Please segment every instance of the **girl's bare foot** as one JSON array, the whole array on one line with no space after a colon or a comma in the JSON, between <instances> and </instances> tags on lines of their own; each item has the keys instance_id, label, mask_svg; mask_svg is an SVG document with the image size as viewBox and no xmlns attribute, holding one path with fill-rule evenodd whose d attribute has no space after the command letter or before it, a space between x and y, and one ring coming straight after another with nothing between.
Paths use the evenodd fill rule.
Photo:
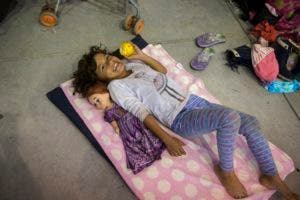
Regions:
<instances>
[{"instance_id":1,"label":"girl's bare foot","mask_svg":"<svg viewBox=\"0 0 300 200\"><path fill-rule=\"evenodd\" d=\"M214 170L217 176L222 184L225 188L229 195L236 199L239 199L244 198L248 196L246 190L233 171L231 172L225 172L218 166L220 165L215 165L214 168Z\"/></svg>"},{"instance_id":2,"label":"girl's bare foot","mask_svg":"<svg viewBox=\"0 0 300 200\"><path fill-rule=\"evenodd\" d=\"M287 200L300 200L300 196L296 194L291 192L291 191L288 187L281 179L278 174L274 176L261 175L259 179L260 183L267 188L270 189L279 191L284 197Z\"/></svg>"}]
</instances>

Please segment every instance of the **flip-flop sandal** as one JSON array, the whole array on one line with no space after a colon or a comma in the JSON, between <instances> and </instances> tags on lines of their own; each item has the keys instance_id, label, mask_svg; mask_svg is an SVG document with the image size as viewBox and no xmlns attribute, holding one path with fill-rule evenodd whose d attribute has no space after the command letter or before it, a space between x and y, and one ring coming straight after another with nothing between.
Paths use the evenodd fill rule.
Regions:
<instances>
[{"instance_id":1,"label":"flip-flop sandal","mask_svg":"<svg viewBox=\"0 0 300 200\"><path fill-rule=\"evenodd\" d=\"M211 48L205 48L204 50L200 52L191 60L190 65L192 69L197 70L205 70L208 65L211 58L214 54L215 53L213 49Z\"/></svg>"},{"instance_id":2,"label":"flip-flop sandal","mask_svg":"<svg viewBox=\"0 0 300 200\"><path fill-rule=\"evenodd\" d=\"M199 47L210 47L217 44L226 42L226 39L224 35L222 34L208 33L204 33L206 34L201 35L196 38L196 42Z\"/></svg>"}]
</instances>

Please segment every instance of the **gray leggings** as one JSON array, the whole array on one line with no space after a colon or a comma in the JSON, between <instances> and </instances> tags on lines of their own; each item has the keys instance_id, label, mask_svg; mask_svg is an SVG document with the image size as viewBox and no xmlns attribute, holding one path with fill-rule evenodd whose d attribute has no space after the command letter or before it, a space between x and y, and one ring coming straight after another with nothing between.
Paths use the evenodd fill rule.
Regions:
<instances>
[{"instance_id":1,"label":"gray leggings","mask_svg":"<svg viewBox=\"0 0 300 200\"><path fill-rule=\"evenodd\" d=\"M195 95L192 95L183 109L176 117L171 127L173 131L186 138L197 137L210 132L217 130L217 144L219 156L219 164L222 169L226 171L233 171L233 155L235 143L235 137L239 134L244 136L250 149L257 161L262 173L268 175L275 175L277 171L267 140L264 137L261 132L260 126L256 118L252 116L217 104L211 103L204 99Z\"/></svg>"}]
</instances>

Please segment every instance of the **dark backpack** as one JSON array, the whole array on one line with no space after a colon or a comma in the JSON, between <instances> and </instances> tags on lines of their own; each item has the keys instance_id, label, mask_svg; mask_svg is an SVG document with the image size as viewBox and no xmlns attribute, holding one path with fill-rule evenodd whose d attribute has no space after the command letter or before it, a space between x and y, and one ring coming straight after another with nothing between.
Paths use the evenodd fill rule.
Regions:
<instances>
[{"instance_id":1,"label":"dark backpack","mask_svg":"<svg viewBox=\"0 0 300 200\"><path fill-rule=\"evenodd\" d=\"M245 45L232 49L229 49L225 51L225 54L227 62L226 64L234 71L236 71L238 74L238 66L240 65L244 66L248 68L253 72L253 70L251 58L251 48Z\"/></svg>"}]
</instances>

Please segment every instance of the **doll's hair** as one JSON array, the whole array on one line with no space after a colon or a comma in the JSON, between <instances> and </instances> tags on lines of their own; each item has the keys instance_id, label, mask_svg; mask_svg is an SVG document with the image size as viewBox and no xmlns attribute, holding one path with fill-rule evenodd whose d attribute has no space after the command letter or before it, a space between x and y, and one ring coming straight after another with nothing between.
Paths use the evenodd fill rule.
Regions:
<instances>
[{"instance_id":1,"label":"doll's hair","mask_svg":"<svg viewBox=\"0 0 300 200\"><path fill-rule=\"evenodd\" d=\"M89 97L94 94L100 94L109 93L108 89L107 88L107 84L103 82L99 81L96 81L95 83L88 88L86 93L86 97Z\"/></svg>"},{"instance_id":2,"label":"doll's hair","mask_svg":"<svg viewBox=\"0 0 300 200\"><path fill-rule=\"evenodd\" d=\"M73 74L72 78L73 77L74 79L72 83L74 88L74 94L77 93L81 94L83 97L87 97L87 92L90 87L98 81L98 79L97 75L95 71L97 66L94 56L99 53L106 54L111 54L108 50L104 45L100 44L99 46L94 46L90 47L89 53L83 55L81 59L79 60L77 69Z\"/></svg>"}]
</instances>

